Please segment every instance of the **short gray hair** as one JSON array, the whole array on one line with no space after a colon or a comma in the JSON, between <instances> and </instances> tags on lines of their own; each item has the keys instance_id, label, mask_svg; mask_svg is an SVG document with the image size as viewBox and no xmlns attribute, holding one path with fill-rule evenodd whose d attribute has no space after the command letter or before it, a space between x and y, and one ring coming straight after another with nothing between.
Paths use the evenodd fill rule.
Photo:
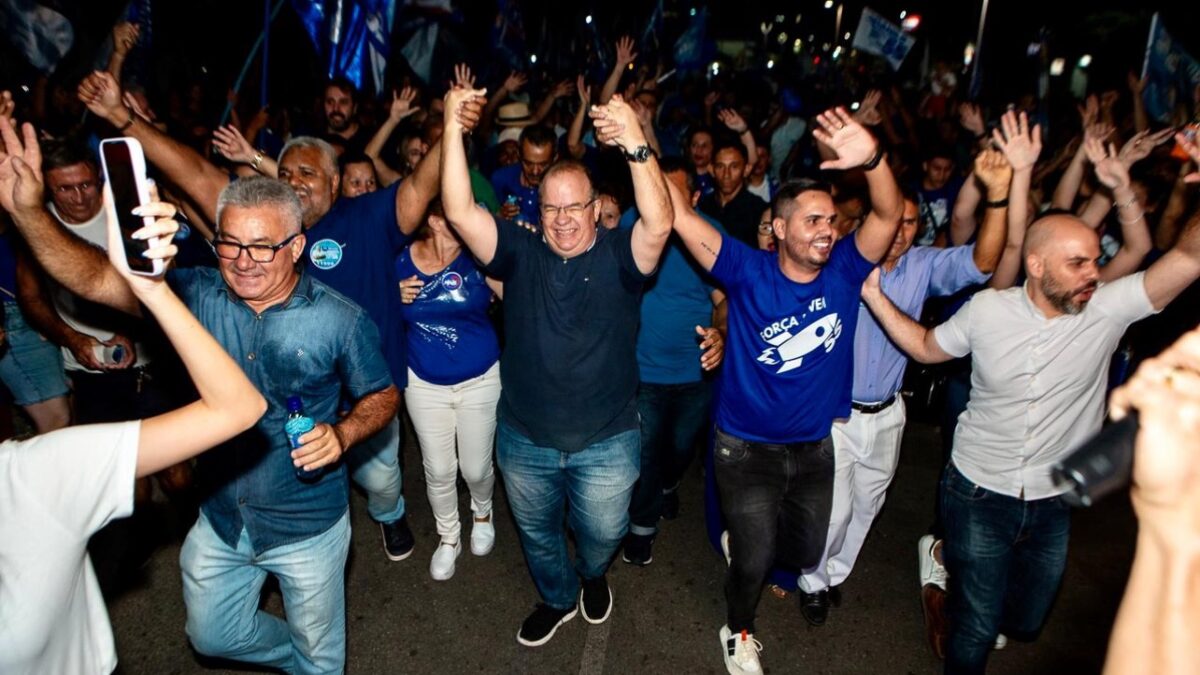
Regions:
<instances>
[{"instance_id":1,"label":"short gray hair","mask_svg":"<svg viewBox=\"0 0 1200 675\"><path fill-rule=\"evenodd\" d=\"M302 216L302 209L299 199L291 187L279 180L262 176L253 176L233 181L222 190L218 198L216 211L217 225L219 230L224 209L229 206L248 208L271 206L276 207L283 212L289 236L301 232Z\"/></svg>"},{"instance_id":2,"label":"short gray hair","mask_svg":"<svg viewBox=\"0 0 1200 675\"><path fill-rule=\"evenodd\" d=\"M322 167L329 176L338 176L338 156L336 151L330 143L319 138L311 136L299 136L291 139L285 144L278 157L278 163L282 164L284 158L289 151L295 148L313 148L318 150L322 157Z\"/></svg>"}]
</instances>

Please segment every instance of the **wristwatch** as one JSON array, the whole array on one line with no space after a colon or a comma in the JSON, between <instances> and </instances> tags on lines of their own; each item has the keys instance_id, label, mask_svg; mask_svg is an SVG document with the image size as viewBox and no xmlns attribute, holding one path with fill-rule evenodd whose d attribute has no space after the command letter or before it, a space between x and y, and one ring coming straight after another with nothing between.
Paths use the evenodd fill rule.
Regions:
<instances>
[{"instance_id":1,"label":"wristwatch","mask_svg":"<svg viewBox=\"0 0 1200 675\"><path fill-rule=\"evenodd\" d=\"M630 151L625 151L624 154L627 160L634 162L641 163L646 162L653 153L653 152L649 145L641 145Z\"/></svg>"}]
</instances>

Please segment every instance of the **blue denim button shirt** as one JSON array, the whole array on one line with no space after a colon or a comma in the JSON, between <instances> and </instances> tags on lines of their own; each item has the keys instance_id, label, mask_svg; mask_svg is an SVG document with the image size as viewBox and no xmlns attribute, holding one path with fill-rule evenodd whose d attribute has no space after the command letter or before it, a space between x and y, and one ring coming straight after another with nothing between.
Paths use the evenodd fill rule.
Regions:
<instances>
[{"instance_id":1,"label":"blue denim button shirt","mask_svg":"<svg viewBox=\"0 0 1200 675\"><path fill-rule=\"evenodd\" d=\"M378 329L359 306L304 273L289 299L258 314L231 292L217 270L198 268L169 272L168 281L197 318L235 360L268 401L268 410L252 429L199 457L198 468L205 492L201 507L222 541L234 548L244 526L256 554L323 533L345 513L348 505L348 481L343 463L328 467L314 483L297 479L284 429L288 396L301 396L306 413L317 422L334 423L342 391L353 401L386 388L393 382L382 354Z\"/></svg>"}]
</instances>

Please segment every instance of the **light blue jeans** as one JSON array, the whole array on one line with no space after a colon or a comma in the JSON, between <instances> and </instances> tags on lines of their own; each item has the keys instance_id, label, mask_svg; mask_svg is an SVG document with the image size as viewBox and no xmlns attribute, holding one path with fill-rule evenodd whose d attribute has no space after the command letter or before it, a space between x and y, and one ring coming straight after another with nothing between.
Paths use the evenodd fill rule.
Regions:
<instances>
[{"instance_id":1,"label":"light blue jeans","mask_svg":"<svg viewBox=\"0 0 1200 675\"><path fill-rule=\"evenodd\" d=\"M400 446L403 440L398 417L394 417L386 427L348 451L345 460L353 482L363 488L367 495L367 508L372 519L381 523L392 523L405 515L405 502L401 491L402 479L399 463Z\"/></svg>"},{"instance_id":2,"label":"light blue jeans","mask_svg":"<svg viewBox=\"0 0 1200 675\"><path fill-rule=\"evenodd\" d=\"M321 534L255 555L247 531L243 529L235 549L228 546L214 532L203 512L187 536L180 555L187 618L186 632L195 650L204 655L263 665L296 674L343 673L345 665L345 613L344 570L350 543L349 511L337 523ZM268 574L276 575L281 589L287 622L259 609L261 590Z\"/></svg>"},{"instance_id":3,"label":"light blue jeans","mask_svg":"<svg viewBox=\"0 0 1200 675\"><path fill-rule=\"evenodd\" d=\"M620 433L573 453L539 446L503 422L498 424L497 457L505 484L510 507L515 518L531 575L544 602L551 607L562 610L575 607L581 579L594 579L604 574L627 529L630 498L640 470L640 433L636 429ZM569 558L563 514L565 501L570 507L567 519L576 539L576 561L573 569Z\"/></svg>"}]
</instances>

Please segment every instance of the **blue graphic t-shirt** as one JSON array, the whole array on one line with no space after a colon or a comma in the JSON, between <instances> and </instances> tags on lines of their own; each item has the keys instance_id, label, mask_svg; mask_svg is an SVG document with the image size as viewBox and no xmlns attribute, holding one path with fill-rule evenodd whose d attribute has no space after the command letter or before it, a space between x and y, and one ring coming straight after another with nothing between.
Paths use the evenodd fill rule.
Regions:
<instances>
[{"instance_id":1,"label":"blue graphic t-shirt","mask_svg":"<svg viewBox=\"0 0 1200 675\"><path fill-rule=\"evenodd\" d=\"M786 278L780 269L777 254L753 249L726 234L711 274L725 288L728 298L728 336L719 388L716 420L721 429L744 439L768 443L816 442L830 433L833 419L850 414L854 336L862 284L875 265L860 254L852 236L835 243L829 261L814 281L802 284Z\"/></svg>"},{"instance_id":2,"label":"blue graphic t-shirt","mask_svg":"<svg viewBox=\"0 0 1200 675\"><path fill-rule=\"evenodd\" d=\"M408 365L417 376L427 382L442 385L453 385L484 374L499 358L498 340L487 314L492 295L481 271L468 252L464 251L444 269L431 275L422 273L412 261L410 248L404 250L396 260L397 276L403 280L415 275L424 283L413 303L402 305L408 348Z\"/></svg>"},{"instance_id":3,"label":"blue graphic t-shirt","mask_svg":"<svg viewBox=\"0 0 1200 675\"><path fill-rule=\"evenodd\" d=\"M339 197L329 212L307 231L307 249L304 255L307 268L314 278L326 284L361 306L377 325L382 342L383 353L396 386L402 389L407 386L407 366L401 309L395 265L395 257L411 240L399 231L396 218L396 195L400 182L390 187L353 198Z\"/></svg>"},{"instance_id":4,"label":"blue graphic t-shirt","mask_svg":"<svg viewBox=\"0 0 1200 675\"><path fill-rule=\"evenodd\" d=\"M518 163L497 170L492 175L491 181L498 200L502 205L506 202L516 203L520 210L519 214L513 220L522 221L536 226L540 225L538 188L526 187L521 182L522 166Z\"/></svg>"}]
</instances>

